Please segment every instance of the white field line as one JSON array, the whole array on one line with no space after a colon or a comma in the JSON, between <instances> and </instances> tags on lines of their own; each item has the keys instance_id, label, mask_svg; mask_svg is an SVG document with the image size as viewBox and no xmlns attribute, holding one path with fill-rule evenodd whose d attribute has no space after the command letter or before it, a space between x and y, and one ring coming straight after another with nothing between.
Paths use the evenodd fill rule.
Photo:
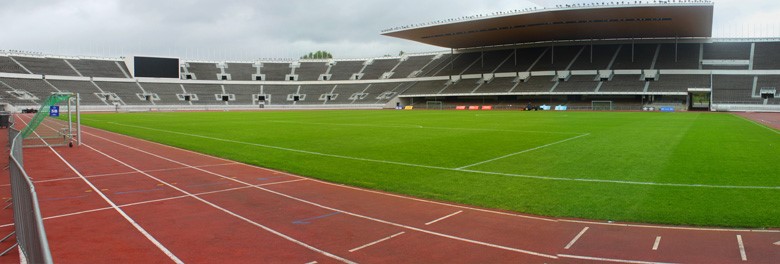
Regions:
<instances>
[{"instance_id":1,"label":"white field line","mask_svg":"<svg viewBox=\"0 0 780 264\"><path fill-rule=\"evenodd\" d=\"M506 158L525 153L544 148L551 146L569 141L590 135L590 133L585 134L558 141L544 145L509 154L499 157L472 164L457 168L456 170L462 170L468 168L495 161Z\"/></svg>"},{"instance_id":2,"label":"white field line","mask_svg":"<svg viewBox=\"0 0 780 264\"><path fill-rule=\"evenodd\" d=\"M541 131L527 130L516 130L498 129L494 129L468 128L446 127L440 127L416 125L381 125L359 124L354 124L344 123L340 124L332 123L304 122L284 121L271 121L269 122L294 124L311 125L345 126L362 127L391 128L413 128L426 129L443 130L466 131L475 131L498 132L528 133L551 134L580 135L584 133L570 132Z\"/></svg>"},{"instance_id":3,"label":"white field line","mask_svg":"<svg viewBox=\"0 0 780 264\"><path fill-rule=\"evenodd\" d=\"M564 249L570 249L580 238L589 228L590 227L585 227L566 245Z\"/></svg>"},{"instance_id":4,"label":"white field line","mask_svg":"<svg viewBox=\"0 0 780 264\"><path fill-rule=\"evenodd\" d=\"M774 129L768 126L764 125L742 116L734 114L736 116L746 121L754 124L761 127L766 129L776 134L780 134L780 131Z\"/></svg>"},{"instance_id":5,"label":"white field line","mask_svg":"<svg viewBox=\"0 0 780 264\"><path fill-rule=\"evenodd\" d=\"M350 252L354 252L370 246L374 245L393 238L401 235L405 233L406 232L400 232L395 234L378 240L364 245L359 247L354 248L348 251Z\"/></svg>"},{"instance_id":6,"label":"white field line","mask_svg":"<svg viewBox=\"0 0 780 264\"><path fill-rule=\"evenodd\" d=\"M632 264L672 264L674 263L656 262L641 261L631 260L616 259L606 258L594 257L582 256L562 254L558 254L559 257L564 258L568 258L586 260L596 261L603 262L629 263Z\"/></svg>"},{"instance_id":7,"label":"white field line","mask_svg":"<svg viewBox=\"0 0 780 264\"><path fill-rule=\"evenodd\" d=\"M425 223L425 225L430 225L432 224L448 218L454 216L463 212L462 210L461 210L445 216L429 222Z\"/></svg>"},{"instance_id":8,"label":"white field line","mask_svg":"<svg viewBox=\"0 0 780 264\"><path fill-rule=\"evenodd\" d=\"M152 243L175 263L184 263L168 249L136 222L112 201L99 189L95 186L87 179L74 167L56 151L50 146L48 146L49 150L68 166L68 168L82 178L87 185L116 211L138 231ZM27 125L29 124L21 118L18 119ZM38 136L37 132L33 133Z\"/></svg>"},{"instance_id":9,"label":"white field line","mask_svg":"<svg viewBox=\"0 0 780 264\"><path fill-rule=\"evenodd\" d=\"M307 200L258 186L253 186L253 188L281 196L293 200L328 210L372 221L402 228L420 232L432 235L459 241L510 251L548 258L557 259L557 256L521 249L504 246L481 241L464 238L414 227L398 223L380 219L367 216L331 207ZM86 133L93 136L124 147L130 149L184 166L191 166L191 165L139 149L108 139L88 133ZM198 168L192 167L194 169L231 181L246 185L252 185L243 181L236 179L217 173Z\"/></svg>"},{"instance_id":10,"label":"white field line","mask_svg":"<svg viewBox=\"0 0 780 264\"><path fill-rule=\"evenodd\" d=\"M660 245L661 239L662 237L661 236L657 236L655 240L654 244L652 248L653 251L657 251Z\"/></svg>"},{"instance_id":11,"label":"white field line","mask_svg":"<svg viewBox=\"0 0 780 264\"><path fill-rule=\"evenodd\" d=\"M166 201L179 199L191 197L187 195L179 195L181 196L176 196L165 198L150 200L120 205L117 205L121 208L140 205L164 201ZM54 219L84 214L106 210L112 209L112 207L102 207L104 208L99 208L71 213L45 217L42 219L45 220ZM220 190L197 193L192 195L201 196L211 194L227 192L246 189L253 188L253 186L241 186L243 187L238 187ZM261 184L255 186L265 186L282 184L303 181L309 180L301 178L301 179L292 180ZM0 225L0 228L6 227L15 225L12 223L8 224Z\"/></svg>"},{"instance_id":12,"label":"white field line","mask_svg":"<svg viewBox=\"0 0 780 264\"><path fill-rule=\"evenodd\" d=\"M206 136L194 134L130 125L121 124L113 122L109 123L121 126L131 127L173 134L193 137L225 142L266 148L306 154L344 159L397 165L451 171L503 176L545 180L585 182L622 184L635 185L663 186L676 187L710 188L729 189L757 189L780 190L780 186L742 186L720 185L692 184L659 183L653 182L644 182L594 179L570 178L566 178L505 173L482 171L476 170L460 169L408 163L355 157L302 150L288 148L268 145Z\"/></svg>"},{"instance_id":13,"label":"white field line","mask_svg":"<svg viewBox=\"0 0 780 264\"><path fill-rule=\"evenodd\" d=\"M108 158L140 173L154 180L178 191L190 197L200 201L214 208L224 212L237 218L260 228L296 244L344 263L355 263L351 261L315 247L293 238L259 223L258 223L238 214L215 204L162 180L140 170L112 156L98 150L89 145L81 143L82 145ZM261 188L263 187L252 186L255 188ZM201 170L197 168L192 167L190 168ZM253 184L245 184L251 186Z\"/></svg>"},{"instance_id":14,"label":"white field line","mask_svg":"<svg viewBox=\"0 0 780 264\"><path fill-rule=\"evenodd\" d=\"M566 222L586 224L643 228L655 229L678 230L700 231L731 232L775 233L780 233L780 230L762 229L736 229L716 228L694 227L684 227L622 223L606 222L566 219L556 219L490 210L427 200L411 197L377 191L323 181L272 169L257 166L238 162L236 163L249 167L309 180L315 182L336 187L354 190L420 202L470 210L487 213L535 220L553 222ZM107 133L112 135L145 142L151 144L167 148L230 162L233 161L226 159L217 157L194 151L163 144L118 133L89 127L92 129ZM100 137L90 133L84 132L93 136Z\"/></svg>"},{"instance_id":15,"label":"white field line","mask_svg":"<svg viewBox=\"0 0 780 264\"><path fill-rule=\"evenodd\" d=\"M742 237L741 235L736 235L737 240L740 252L741 260L743 261L747 261L747 258L745 248Z\"/></svg>"}]
</instances>

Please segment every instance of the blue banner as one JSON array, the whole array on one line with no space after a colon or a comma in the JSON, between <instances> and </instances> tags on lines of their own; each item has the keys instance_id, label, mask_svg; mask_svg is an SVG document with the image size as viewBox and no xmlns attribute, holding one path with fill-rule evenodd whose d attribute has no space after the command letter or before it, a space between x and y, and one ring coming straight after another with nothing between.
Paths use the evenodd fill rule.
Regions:
<instances>
[{"instance_id":1,"label":"blue banner","mask_svg":"<svg viewBox=\"0 0 780 264\"><path fill-rule=\"evenodd\" d=\"M59 117L60 115L59 106L50 106L50 110L49 115L51 117Z\"/></svg>"},{"instance_id":2,"label":"blue banner","mask_svg":"<svg viewBox=\"0 0 780 264\"><path fill-rule=\"evenodd\" d=\"M675 112L675 108L673 107L660 107L660 111L663 112Z\"/></svg>"}]
</instances>

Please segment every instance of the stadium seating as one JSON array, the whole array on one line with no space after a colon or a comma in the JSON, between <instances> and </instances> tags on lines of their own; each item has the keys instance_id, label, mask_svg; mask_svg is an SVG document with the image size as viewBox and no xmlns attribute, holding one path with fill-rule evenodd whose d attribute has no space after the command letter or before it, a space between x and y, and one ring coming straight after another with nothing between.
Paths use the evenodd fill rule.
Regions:
<instances>
[{"instance_id":1,"label":"stadium seating","mask_svg":"<svg viewBox=\"0 0 780 264\"><path fill-rule=\"evenodd\" d=\"M189 62L187 68L189 73L194 74L195 78L193 79L202 80L218 80L218 76L221 72L216 63L199 63Z\"/></svg>"},{"instance_id":2,"label":"stadium seating","mask_svg":"<svg viewBox=\"0 0 780 264\"><path fill-rule=\"evenodd\" d=\"M188 105L191 103L183 100L179 100L178 94L183 94L184 92L180 84L168 83L140 83L141 87L146 91L150 93L157 93L160 99L160 104L173 105Z\"/></svg>"},{"instance_id":3,"label":"stadium seating","mask_svg":"<svg viewBox=\"0 0 780 264\"><path fill-rule=\"evenodd\" d=\"M769 69L780 69L780 53L777 51L780 50L780 42L767 42L763 43L755 43L754 69L758 70Z\"/></svg>"},{"instance_id":4,"label":"stadium seating","mask_svg":"<svg viewBox=\"0 0 780 264\"><path fill-rule=\"evenodd\" d=\"M20 66L9 57L5 56L0 56L0 72L7 73L13 73L26 74L27 72Z\"/></svg>"},{"instance_id":5,"label":"stadium seating","mask_svg":"<svg viewBox=\"0 0 780 264\"><path fill-rule=\"evenodd\" d=\"M79 76L66 62L64 59L45 58L27 57L12 57L30 71L35 74L49 75L70 76Z\"/></svg>"},{"instance_id":6,"label":"stadium seating","mask_svg":"<svg viewBox=\"0 0 780 264\"><path fill-rule=\"evenodd\" d=\"M47 80L49 83L58 89L63 92L67 92L78 93L80 94L82 104L87 105L107 105L104 101L99 99L96 93L102 93L99 89L90 82L81 81L61 80Z\"/></svg>"},{"instance_id":7,"label":"stadium seating","mask_svg":"<svg viewBox=\"0 0 780 264\"><path fill-rule=\"evenodd\" d=\"M337 61L335 65L332 66L330 72L331 76L331 80L350 80L354 74L359 73L363 67L364 62L366 61L360 60L356 61Z\"/></svg>"},{"instance_id":8,"label":"stadium seating","mask_svg":"<svg viewBox=\"0 0 780 264\"><path fill-rule=\"evenodd\" d=\"M223 94L221 85L211 84L200 84L184 83L183 86L185 91L189 94L196 94L198 99L191 102L195 105L224 105L225 103L221 98L217 98L215 95L219 94Z\"/></svg>"},{"instance_id":9,"label":"stadium seating","mask_svg":"<svg viewBox=\"0 0 780 264\"><path fill-rule=\"evenodd\" d=\"M762 99L758 98L757 94L753 94L753 88L755 76L747 75L715 75L713 78L713 102L718 103L747 103L754 104L763 103ZM771 78L767 78L766 80L771 80Z\"/></svg>"},{"instance_id":10,"label":"stadium seating","mask_svg":"<svg viewBox=\"0 0 780 264\"><path fill-rule=\"evenodd\" d=\"M517 84L513 81L517 78L513 77L506 78L496 78L487 83L480 86L474 93L505 93L510 91Z\"/></svg>"},{"instance_id":11,"label":"stadium seating","mask_svg":"<svg viewBox=\"0 0 780 264\"><path fill-rule=\"evenodd\" d=\"M710 80L710 75L663 75L656 81L651 81L649 87L648 92L668 92L687 93L689 88L707 88L711 87Z\"/></svg>"},{"instance_id":12,"label":"stadium seating","mask_svg":"<svg viewBox=\"0 0 780 264\"><path fill-rule=\"evenodd\" d=\"M252 80L252 75L257 73L257 69L250 63L227 63L227 67L224 69L226 74L230 74L231 80L242 81L247 81Z\"/></svg>"},{"instance_id":13,"label":"stadium seating","mask_svg":"<svg viewBox=\"0 0 780 264\"><path fill-rule=\"evenodd\" d=\"M300 81L314 81L319 80L321 74L325 74L328 68L327 63L323 62L301 62L300 67L295 70L295 73L299 76L298 79Z\"/></svg>"},{"instance_id":14,"label":"stadium seating","mask_svg":"<svg viewBox=\"0 0 780 264\"><path fill-rule=\"evenodd\" d=\"M394 73L391 77L392 79L405 78L409 77L413 73L418 71L422 71L425 66L433 62L434 55L426 55L424 56L408 56L407 60L403 61L398 65L394 71Z\"/></svg>"},{"instance_id":15,"label":"stadium seating","mask_svg":"<svg viewBox=\"0 0 780 264\"><path fill-rule=\"evenodd\" d=\"M127 78L129 76L125 74L129 72L126 67L124 62L103 60L77 59L79 60L68 59L67 61L77 69L82 76L89 77L99 77L122 78Z\"/></svg>"},{"instance_id":16,"label":"stadium seating","mask_svg":"<svg viewBox=\"0 0 780 264\"><path fill-rule=\"evenodd\" d=\"M366 66L363 72L362 80L369 80L380 79L385 72L389 72L399 63L399 59L375 59L371 65Z\"/></svg>"},{"instance_id":17,"label":"stadium seating","mask_svg":"<svg viewBox=\"0 0 780 264\"><path fill-rule=\"evenodd\" d=\"M257 104L257 98L252 97L257 94L263 94L263 85L246 85L228 84L224 85L226 94L235 94L235 101L229 103L231 104L242 105L248 105Z\"/></svg>"},{"instance_id":18,"label":"stadium seating","mask_svg":"<svg viewBox=\"0 0 780 264\"><path fill-rule=\"evenodd\" d=\"M104 91L108 93L114 93L127 105L152 105L153 103L138 97L138 94L143 94L144 92L140 88L136 82L105 82L97 81L94 83Z\"/></svg>"},{"instance_id":19,"label":"stadium seating","mask_svg":"<svg viewBox=\"0 0 780 264\"><path fill-rule=\"evenodd\" d=\"M448 87L439 93L441 94L459 94L470 93L474 90L480 85L478 82L479 79L463 79L451 85L447 86Z\"/></svg>"},{"instance_id":20,"label":"stadium seating","mask_svg":"<svg viewBox=\"0 0 780 264\"><path fill-rule=\"evenodd\" d=\"M285 78L287 75L291 73L290 63L262 63L261 74L265 74L266 81L286 81Z\"/></svg>"},{"instance_id":21,"label":"stadium seating","mask_svg":"<svg viewBox=\"0 0 780 264\"><path fill-rule=\"evenodd\" d=\"M476 64L466 70L465 74L470 74L491 73L498 68L501 64L509 59L513 52L513 50L497 50L495 51L487 51L482 54L484 60L478 60Z\"/></svg>"},{"instance_id":22,"label":"stadium seating","mask_svg":"<svg viewBox=\"0 0 780 264\"><path fill-rule=\"evenodd\" d=\"M645 81L640 79L641 75L616 75L610 80L602 83L601 87L599 88L599 92L635 92L639 93L644 91Z\"/></svg>"},{"instance_id":23,"label":"stadium seating","mask_svg":"<svg viewBox=\"0 0 780 264\"><path fill-rule=\"evenodd\" d=\"M599 82L595 81L596 76L590 75L576 75L571 77L567 80L559 83L552 92L576 93L579 92L586 92L590 93L595 92Z\"/></svg>"}]
</instances>

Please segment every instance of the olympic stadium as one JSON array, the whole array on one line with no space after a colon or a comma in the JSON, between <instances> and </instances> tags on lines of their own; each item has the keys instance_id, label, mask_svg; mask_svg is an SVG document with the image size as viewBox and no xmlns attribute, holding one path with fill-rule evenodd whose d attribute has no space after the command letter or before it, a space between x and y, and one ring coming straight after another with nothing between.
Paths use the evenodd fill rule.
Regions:
<instances>
[{"instance_id":1,"label":"olympic stadium","mask_svg":"<svg viewBox=\"0 0 780 264\"><path fill-rule=\"evenodd\" d=\"M114 58L85 57L5 50L0 53L0 127L8 127L8 169L0 191L7 206L0 214L1 262L58 263L336 263L773 263L780 259L780 173L775 165L780 149L780 38L713 38L714 3L707 1L634 2L581 4L515 10L386 28L377 34L438 47L439 51L367 58L220 60L214 61L140 54Z\"/></svg>"}]
</instances>

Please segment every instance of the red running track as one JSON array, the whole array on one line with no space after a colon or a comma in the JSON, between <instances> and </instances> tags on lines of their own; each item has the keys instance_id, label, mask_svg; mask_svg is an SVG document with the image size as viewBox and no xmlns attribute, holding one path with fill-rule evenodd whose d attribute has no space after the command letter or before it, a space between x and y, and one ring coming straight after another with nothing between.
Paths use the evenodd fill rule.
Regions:
<instances>
[{"instance_id":1,"label":"red running track","mask_svg":"<svg viewBox=\"0 0 780 264\"><path fill-rule=\"evenodd\" d=\"M622 224L531 216L429 201L339 185L234 162L95 129L85 127L82 147L25 149L25 164L36 185L53 258L58 263L177 263L334 263L341 262L396 263L593 263L611 262L644 263L778 263L780 259L780 230L734 230ZM0 228L9 228L13 223L0 223Z\"/></svg>"}]
</instances>

